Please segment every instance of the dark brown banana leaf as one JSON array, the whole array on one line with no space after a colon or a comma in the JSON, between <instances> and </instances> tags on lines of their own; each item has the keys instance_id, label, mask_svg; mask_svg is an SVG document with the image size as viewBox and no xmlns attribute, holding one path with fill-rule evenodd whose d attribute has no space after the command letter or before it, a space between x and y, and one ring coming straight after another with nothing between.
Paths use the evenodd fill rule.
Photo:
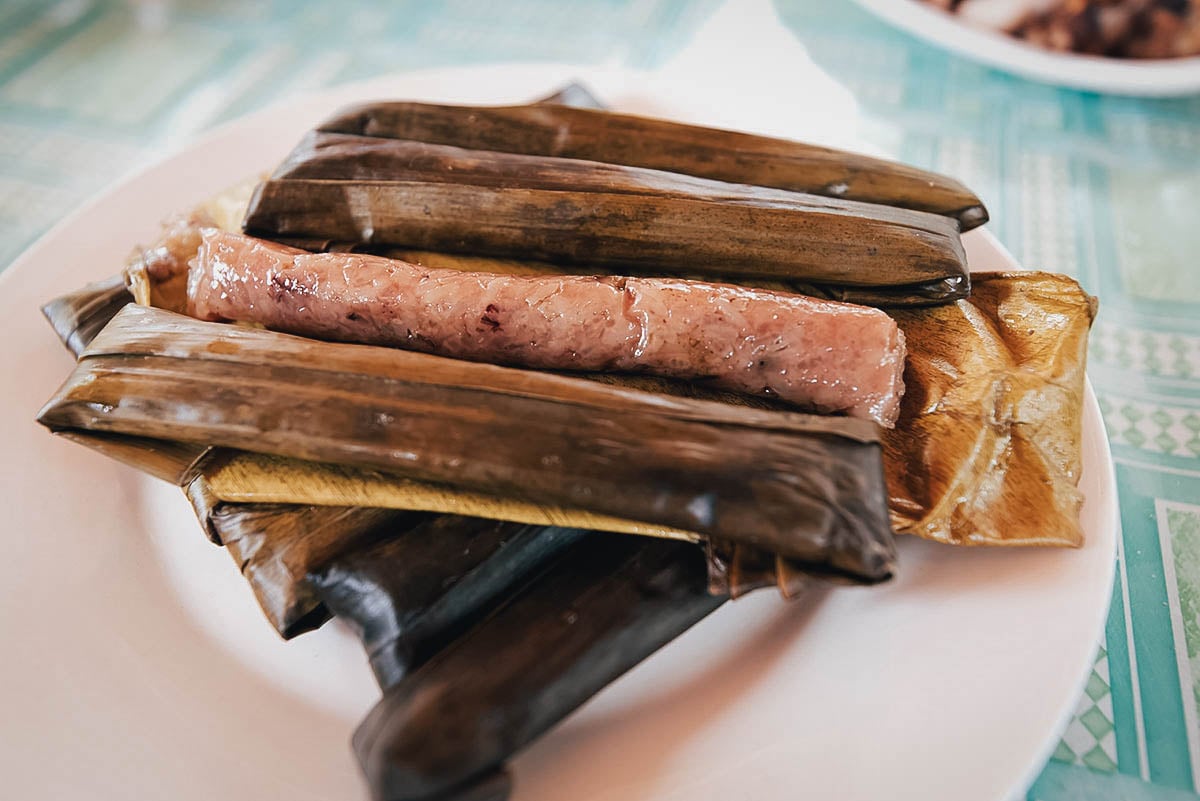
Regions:
<instances>
[{"instance_id":1,"label":"dark brown banana leaf","mask_svg":"<svg viewBox=\"0 0 1200 801\"><path fill-rule=\"evenodd\" d=\"M219 504L201 519L219 533L222 542L250 585L267 619L285 639L320 627L331 615L309 582L300 580L312 566L325 565L346 554L403 536L419 526L431 516L420 513L383 509L257 503L253 504Z\"/></svg>"},{"instance_id":2,"label":"dark brown banana leaf","mask_svg":"<svg viewBox=\"0 0 1200 801\"><path fill-rule=\"evenodd\" d=\"M1079 523L1082 420L1088 331L1096 312L1096 301L1067 276L1040 272L976 273L972 298L943 307L892 313L907 337L906 390L897 426L883 435L893 523L899 531L954 544L997 545L1079 545L1084 537Z\"/></svg>"},{"instance_id":3,"label":"dark brown banana leaf","mask_svg":"<svg viewBox=\"0 0 1200 801\"><path fill-rule=\"evenodd\" d=\"M507 185L488 168L470 169L476 154L405 172L410 181L286 178L263 182L251 200L243 226L247 233L267 238L306 238L537 260L610 269L777 279L905 294L914 285L939 287L962 297L969 283L963 248L954 223L937 215L796 194L790 198L753 196L757 190L719 184L684 191L678 180L664 181L663 174L632 168L564 161L573 168L547 167L553 178L533 174ZM605 173L597 182L584 186L579 163ZM490 153L484 164L537 158ZM670 185L650 195L645 187Z\"/></svg>"},{"instance_id":4,"label":"dark brown banana leaf","mask_svg":"<svg viewBox=\"0 0 1200 801\"><path fill-rule=\"evenodd\" d=\"M429 515L413 528L326 561L309 579L308 583L327 608L357 631L381 688L392 686L493 610L580 539L593 535L580 529L523 525L455 515Z\"/></svg>"},{"instance_id":5,"label":"dark brown banana leaf","mask_svg":"<svg viewBox=\"0 0 1200 801\"><path fill-rule=\"evenodd\" d=\"M709 591L714 595L728 596L735 599L755 590L772 586L778 589L782 597L789 600L797 598L803 592L819 582L795 563L774 553L747 544L709 538L704 544L709 567Z\"/></svg>"},{"instance_id":6,"label":"dark brown banana leaf","mask_svg":"<svg viewBox=\"0 0 1200 801\"><path fill-rule=\"evenodd\" d=\"M77 357L95 336L122 307L134 299L126 287L123 274L90 284L81 289L50 301L42 307L42 312L68 350Z\"/></svg>"},{"instance_id":7,"label":"dark brown banana leaf","mask_svg":"<svg viewBox=\"0 0 1200 801\"><path fill-rule=\"evenodd\" d=\"M65 438L90 448L108 457L160 479L184 487L203 476L207 460L214 450L206 446L170 440L83 431L83 430L58 432Z\"/></svg>"},{"instance_id":8,"label":"dark brown banana leaf","mask_svg":"<svg viewBox=\"0 0 1200 801\"><path fill-rule=\"evenodd\" d=\"M379 102L344 109L319 126L319 131L412 140L476 149L542 156L563 157L657 169L728 182L745 183L930 212L953 217L964 231L987 222L988 214L979 198L957 180L887 160L785 140L588 108L528 105L501 107L454 106L404 102Z\"/></svg>"},{"instance_id":9,"label":"dark brown banana leaf","mask_svg":"<svg viewBox=\"0 0 1200 801\"><path fill-rule=\"evenodd\" d=\"M798 561L807 569L861 581L879 581L890 575L894 553L888 526L876 428L861 421L776 412L643 393L582 380L378 348L318 342L260 330L197 321L154 309L127 305L88 347L69 381L43 411L40 420L53 429L75 429L204 443L361 467L549 505L564 505L757 545Z\"/></svg>"},{"instance_id":10,"label":"dark brown banana leaf","mask_svg":"<svg viewBox=\"0 0 1200 801\"><path fill-rule=\"evenodd\" d=\"M354 747L375 801L406 801L468 797L504 798L508 783L503 763L618 677L716 609L726 598L709 594L703 553L685 543L590 533L542 576L387 692L354 734Z\"/></svg>"}]
</instances>

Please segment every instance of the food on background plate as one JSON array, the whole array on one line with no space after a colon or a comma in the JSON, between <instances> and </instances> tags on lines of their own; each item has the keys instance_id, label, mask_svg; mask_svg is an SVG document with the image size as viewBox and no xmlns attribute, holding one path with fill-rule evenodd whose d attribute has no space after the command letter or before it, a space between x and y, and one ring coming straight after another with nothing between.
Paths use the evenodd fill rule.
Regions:
<instances>
[{"instance_id":1,"label":"food on background plate","mask_svg":"<svg viewBox=\"0 0 1200 801\"><path fill-rule=\"evenodd\" d=\"M985 274L971 295L956 230L987 219L979 200L954 181L889 163L793 143L621 115L534 106L486 109L383 102L344 112L306 137L252 201L283 220L312 213L323 182L356 196L366 175L372 188L352 227L265 232L275 242L255 242L240 233L252 186L245 184L172 221L160 241L134 255L123 287L105 281L46 305L46 315L80 364L41 418L59 433L185 488L209 537L229 548L272 624L285 638L318 627L333 613L357 630L386 695L357 732L354 744L377 799L502 797L507 758L615 678L731 597L768 585L792 599L818 579L873 583L891 575L893 551L889 521L899 531L956 544L1078 545L1079 434L1086 338L1095 304L1070 278L1037 273ZM215 316L330 338L373 339L360 317L400 320L417 308L455 356L506 361L488 335L515 322L487 309L501 289L505 309L532 286L650 289L686 286L685 299L655 306L659 323L734 350L747 345L740 323L724 331L688 307L698 294L720 307L745 299L744 323L794 308L840 321L824 331L826 379L872 374L854 337L897 331L881 312L797 297L796 292L885 306L909 340L909 359L879 347L879 373L908 381L895 430L846 417L799 415L779 398L724 391L693 368L666 376L612 371L639 365L598 360L562 375L354 344L317 342L270 331L186 318L188 264L209 285ZM537 198L505 248L492 239L449 241L377 241L368 214L406 223L404 204L432 186L470 189L448 229L472 237L470 222L490 201L531 187ZM680 197L729 222L740 205L765 212L737 233L745 262L708 241L731 229L665 228L626 214L634 207L680 215ZM553 231L552 194L602 201L569 212L601 234L584 245ZM564 303L540 320L561 354L579 341L580 306ZM648 247L634 278L589 252L596 242L618 254L639 224ZM847 271L835 240L895 232ZM788 242L834 243L782 264L773 256ZM902 265L922 248L943 254L937 264ZM795 190L853 197L853 203L794 196ZM794 324L770 332L802 350ZM258 279L265 294L244 293L242 279ZM554 99L595 103L580 89ZM679 253L716 253L716 260L683 259ZM328 318L306 321L315 300ZM819 184L840 169L844 184ZM1045 509L1036 521L1013 510Z\"/></svg>"},{"instance_id":2,"label":"food on background plate","mask_svg":"<svg viewBox=\"0 0 1200 801\"><path fill-rule=\"evenodd\" d=\"M904 343L895 323L883 311L802 296L706 282L656 278L573 276L533 277L431 269L405 262L358 254L311 253L211 228L204 233L188 281L188 314L202 320L257 323L272 329L326 340L384 345L474 361L559 370L644 373L701 381L732 391L778 398L810 410L868 418L888 427L894 424L903 389Z\"/></svg>"},{"instance_id":3,"label":"food on background plate","mask_svg":"<svg viewBox=\"0 0 1200 801\"><path fill-rule=\"evenodd\" d=\"M1196 0L923 0L955 14L970 24L1003 32L1046 49L1090 55L1138 59L1167 59L1200 55L1200 2Z\"/></svg>"}]
</instances>

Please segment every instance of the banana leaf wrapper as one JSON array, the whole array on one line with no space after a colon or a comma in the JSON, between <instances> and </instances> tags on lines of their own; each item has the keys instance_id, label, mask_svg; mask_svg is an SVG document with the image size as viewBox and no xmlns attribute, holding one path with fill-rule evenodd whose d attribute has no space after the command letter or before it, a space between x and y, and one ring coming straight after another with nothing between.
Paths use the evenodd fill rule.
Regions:
<instances>
[{"instance_id":1,"label":"banana leaf wrapper","mask_svg":"<svg viewBox=\"0 0 1200 801\"><path fill-rule=\"evenodd\" d=\"M711 594L736 599L755 590L774 586L785 600L794 600L815 584L821 583L797 564L772 552L743 543L711 539L705 541L705 552L709 567L709 590Z\"/></svg>"},{"instance_id":2,"label":"banana leaf wrapper","mask_svg":"<svg viewBox=\"0 0 1200 801\"><path fill-rule=\"evenodd\" d=\"M704 557L697 549L669 541L590 534L507 603L386 692L354 734L353 744L375 801L413 801L437 798L503 798L507 793L506 760L572 712L600 690L720 606L726 598L708 593Z\"/></svg>"},{"instance_id":3,"label":"banana leaf wrapper","mask_svg":"<svg viewBox=\"0 0 1200 801\"><path fill-rule=\"evenodd\" d=\"M177 311L185 310L187 264L199 248L201 228L208 225L236 231L255 181L245 181L203 203L188 213L167 220L156 240L148 246L135 248L129 257L123 273L52 300L42 307L42 312L64 345L76 358L121 309L134 302ZM200 467L213 450L206 445L151 438L81 432L66 432L67 437L123 463L180 486L187 486L200 475ZM213 526L205 524L206 531L214 532Z\"/></svg>"},{"instance_id":4,"label":"banana leaf wrapper","mask_svg":"<svg viewBox=\"0 0 1200 801\"><path fill-rule=\"evenodd\" d=\"M977 196L956 180L910 166L853 153L785 140L589 108L528 105L500 107L456 106L405 102L377 102L344 109L319 126L320 131L418 141L475 149L539 156L553 156L650 168L723 181L757 185L948 215L965 231L987 222L987 211Z\"/></svg>"},{"instance_id":5,"label":"banana leaf wrapper","mask_svg":"<svg viewBox=\"0 0 1200 801\"><path fill-rule=\"evenodd\" d=\"M346 554L403 536L419 526L429 515L391 509L269 504L222 504L213 508L208 523L222 532L223 543L252 589L267 619L286 640L319 627L330 618L330 612L309 582L298 580L313 565L324 565Z\"/></svg>"},{"instance_id":6,"label":"banana leaf wrapper","mask_svg":"<svg viewBox=\"0 0 1200 801\"><path fill-rule=\"evenodd\" d=\"M892 312L907 338L906 390L897 427L882 434L893 521L897 531L959 545L1043 545L1078 546L1084 540L1078 517L1083 498L1077 487L1082 466L1082 418L1088 333L1097 309L1096 301L1067 276L1038 272L975 274L972 298L939 308Z\"/></svg>"},{"instance_id":7,"label":"banana leaf wrapper","mask_svg":"<svg viewBox=\"0 0 1200 801\"><path fill-rule=\"evenodd\" d=\"M684 190L679 179L633 168L559 160L573 168L546 167L537 174L531 167L520 181L503 177L509 169L491 169L495 162L534 158L490 153L484 160L467 157L441 159L441 167L415 165L403 173L409 180L280 178L262 183L251 200L243 226L247 233L269 239L312 239L542 261L612 271L782 280L831 287L833 294L859 292L903 303L924 303L964 296L970 289L965 256L955 223L936 215L796 194L781 200L781 192L721 184ZM593 170L603 173L586 182L581 176Z\"/></svg>"},{"instance_id":8,"label":"banana leaf wrapper","mask_svg":"<svg viewBox=\"0 0 1200 801\"><path fill-rule=\"evenodd\" d=\"M534 576L542 572L575 543L591 534L583 530L523 525L455 515L431 515L409 530L326 561L323 567L308 577L313 591L336 616L357 631L381 688L391 687L498 606Z\"/></svg>"},{"instance_id":9,"label":"banana leaf wrapper","mask_svg":"<svg viewBox=\"0 0 1200 801\"><path fill-rule=\"evenodd\" d=\"M130 305L120 311L83 354L72 376L39 417L49 427L182 440L366 468L537 504L572 507L755 545L794 559L810 570L859 581L881 581L890 575L895 554L887 519L876 426L854 420L775 412L649 394L582 380L378 348L317 342L261 330L201 322L159 310Z\"/></svg>"},{"instance_id":10,"label":"banana leaf wrapper","mask_svg":"<svg viewBox=\"0 0 1200 801\"><path fill-rule=\"evenodd\" d=\"M133 295L127 290L124 275L120 275L89 284L81 289L50 301L42 307L42 312L63 344L77 358L90 342L121 308L133 301Z\"/></svg>"}]
</instances>

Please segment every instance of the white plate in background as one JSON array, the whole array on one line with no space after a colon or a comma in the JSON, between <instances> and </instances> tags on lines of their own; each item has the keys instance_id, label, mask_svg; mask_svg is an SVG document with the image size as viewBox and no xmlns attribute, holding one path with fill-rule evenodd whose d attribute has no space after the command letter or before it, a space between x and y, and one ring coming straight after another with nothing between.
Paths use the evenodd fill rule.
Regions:
<instances>
[{"instance_id":1,"label":"white plate in background","mask_svg":"<svg viewBox=\"0 0 1200 801\"><path fill-rule=\"evenodd\" d=\"M1077 89L1130 96L1163 97L1200 93L1200 57L1169 59L1123 59L1055 52L1029 44L1000 32L969 25L953 15L917 0L855 0L858 4L895 26L931 43L964 57L1031 79Z\"/></svg>"}]
</instances>

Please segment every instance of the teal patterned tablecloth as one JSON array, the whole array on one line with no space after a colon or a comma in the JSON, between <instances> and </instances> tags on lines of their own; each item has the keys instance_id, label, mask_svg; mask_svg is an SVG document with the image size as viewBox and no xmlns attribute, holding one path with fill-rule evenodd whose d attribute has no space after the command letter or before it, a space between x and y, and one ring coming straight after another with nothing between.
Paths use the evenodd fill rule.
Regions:
<instances>
[{"instance_id":1,"label":"teal patterned tablecloth","mask_svg":"<svg viewBox=\"0 0 1200 801\"><path fill-rule=\"evenodd\" d=\"M821 68L847 87L878 127L878 145L909 161L960 177L980 193L993 211L992 229L1024 265L1074 275L1103 302L1091 343L1090 374L1099 396L1116 462L1122 529L1111 613L1087 688L1053 758L1027 793L1030 801L1193 799L1200 784L1200 270L1200 99L1144 100L1093 95L1031 83L952 56L886 26L844 0L779 0L780 17ZM203 1L0 0L0 271L52 223L111 181L206 127L259 107L282 94L407 69L504 61L550 61L654 68L680 49L720 4L715 0L544 0L421 2Z\"/></svg>"}]
</instances>

